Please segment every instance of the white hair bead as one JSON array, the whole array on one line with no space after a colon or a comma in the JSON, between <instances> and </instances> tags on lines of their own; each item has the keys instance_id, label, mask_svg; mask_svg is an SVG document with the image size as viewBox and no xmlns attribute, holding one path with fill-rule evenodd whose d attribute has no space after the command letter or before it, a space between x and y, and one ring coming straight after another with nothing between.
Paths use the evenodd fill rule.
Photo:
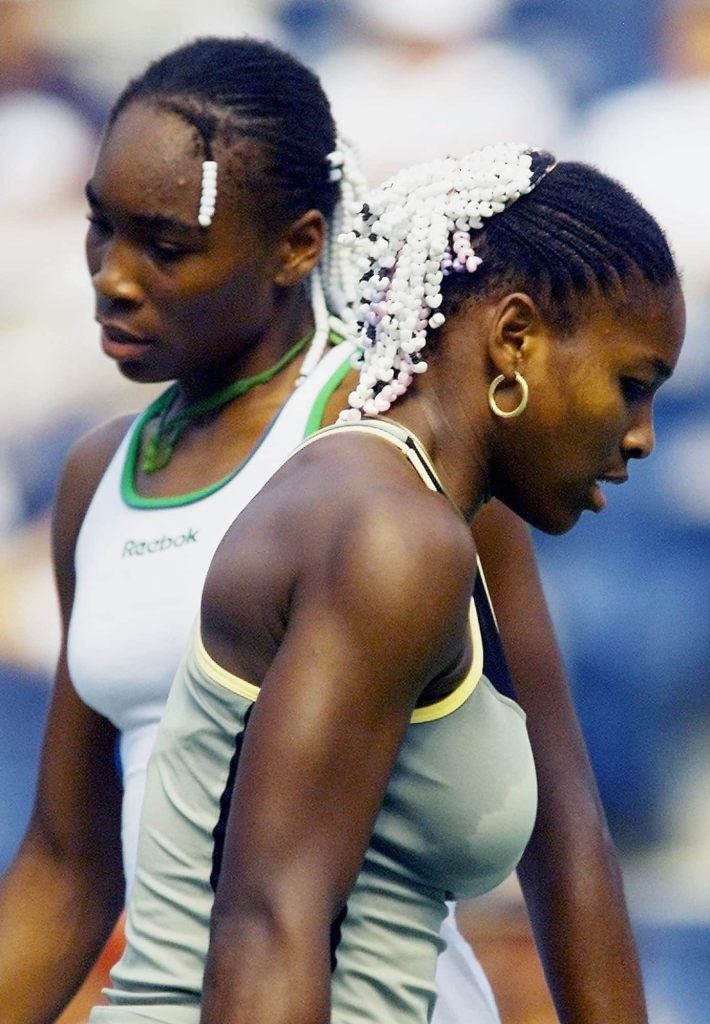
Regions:
<instances>
[{"instance_id":1,"label":"white hair bead","mask_svg":"<svg viewBox=\"0 0 710 1024\"><path fill-rule=\"evenodd\" d=\"M350 420L388 410L394 400L406 393L415 375L426 372L427 362L419 356L426 343L426 330L435 330L445 322L445 315L438 311L442 302L441 283L452 272L473 273L481 263L472 243L472 234L484 227L485 220L500 213L533 187L532 153L523 145L506 144L486 147L460 159L449 157L403 170L371 193L366 204L354 212L352 230L341 236L343 246L353 250L348 262L359 267L368 280L361 281L359 322L361 327L360 381L342 418Z\"/></svg>"},{"instance_id":2,"label":"white hair bead","mask_svg":"<svg viewBox=\"0 0 710 1024\"><path fill-rule=\"evenodd\" d=\"M323 170L324 178L337 179L339 196L332 213L327 220L325 238L320 260L310 276L308 283L315 327L313 337L302 363L297 384L307 377L319 361L333 329L341 335L355 329L356 319L354 307L358 299L356 281L369 264L363 255L364 267L339 241L343 236L351 247L357 240L355 232L355 217L361 212L366 192L366 184L353 148L347 140L339 137L333 151L325 157ZM353 366L360 367L359 358L353 357ZM369 308L366 301L362 309Z\"/></svg>"},{"instance_id":3,"label":"white hair bead","mask_svg":"<svg viewBox=\"0 0 710 1024\"><path fill-rule=\"evenodd\" d=\"M198 224L205 229L211 225L216 206L218 165L215 160L203 160L202 165L201 190L198 217Z\"/></svg>"},{"instance_id":4,"label":"white hair bead","mask_svg":"<svg viewBox=\"0 0 710 1024\"><path fill-rule=\"evenodd\" d=\"M361 415L359 409L346 409L339 414L339 422L356 422L361 419Z\"/></svg>"}]
</instances>

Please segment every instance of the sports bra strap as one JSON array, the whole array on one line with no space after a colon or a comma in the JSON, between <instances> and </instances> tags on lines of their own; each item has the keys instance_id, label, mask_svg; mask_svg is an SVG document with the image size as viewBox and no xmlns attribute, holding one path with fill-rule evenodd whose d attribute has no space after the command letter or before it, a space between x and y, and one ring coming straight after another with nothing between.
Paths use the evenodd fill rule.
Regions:
<instances>
[{"instance_id":1,"label":"sports bra strap","mask_svg":"<svg viewBox=\"0 0 710 1024\"><path fill-rule=\"evenodd\" d=\"M445 496L459 516L463 517L461 511L445 489L436 472L432 462L423 445L415 435L394 421L379 419L369 419L363 421L334 424L324 428L308 437L294 450L294 454L325 435L345 430L378 435L391 443L402 452L428 488Z\"/></svg>"}]
</instances>

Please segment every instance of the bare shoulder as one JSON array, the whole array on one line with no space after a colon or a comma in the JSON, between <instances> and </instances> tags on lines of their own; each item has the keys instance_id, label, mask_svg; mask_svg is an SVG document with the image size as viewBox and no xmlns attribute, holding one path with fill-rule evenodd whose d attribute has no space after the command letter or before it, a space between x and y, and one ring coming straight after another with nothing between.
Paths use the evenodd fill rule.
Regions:
<instances>
[{"instance_id":1,"label":"bare shoulder","mask_svg":"<svg viewBox=\"0 0 710 1024\"><path fill-rule=\"evenodd\" d=\"M276 474L233 523L215 554L203 592L201 633L210 653L223 666L254 681L260 680L287 635L291 651L297 648L310 665L316 651L334 662L336 650L347 651L351 673L357 656L369 667L363 671L371 680L373 664L395 664L406 685L414 686L415 698L428 682L458 662L467 644L470 597L477 567L475 546L470 529L442 494L429 490L399 451L377 437L333 434L296 453Z\"/></svg>"},{"instance_id":2,"label":"bare shoulder","mask_svg":"<svg viewBox=\"0 0 710 1024\"><path fill-rule=\"evenodd\" d=\"M55 566L69 565L73 560L73 552L81 524L100 480L134 419L133 415L124 415L97 427L79 439L72 448L63 465L54 506L52 529Z\"/></svg>"},{"instance_id":3,"label":"bare shoulder","mask_svg":"<svg viewBox=\"0 0 710 1024\"><path fill-rule=\"evenodd\" d=\"M99 426L84 435L74 444L65 461L61 474L57 498L57 505L62 513L68 513L75 509L84 513L100 480L134 419L133 415L123 415Z\"/></svg>"},{"instance_id":4,"label":"bare shoulder","mask_svg":"<svg viewBox=\"0 0 710 1024\"><path fill-rule=\"evenodd\" d=\"M431 620L448 617L452 606L469 597L476 570L476 549L469 527L442 494L429 490L399 451L377 437L331 435L300 451L280 470L236 525L243 537L253 529L261 532L260 550L278 551L278 562L291 566L301 592L309 589L354 610L365 605L399 609L402 616L409 615L425 601ZM241 551L254 550L253 545L243 545Z\"/></svg>"},{"instance_id":5,"label":"bare shoulder","mask_svg":"<svg viewBox=\"0 0 710 1024\"><path fill-rule=\"evenodd\" d=\"M389 578L441 570L446 576L470 573L475 568L475 549L469 528L444 495L428 489L402 454L380 437L344 434L327 436L295 455L274 479L274 498L286 521L283 525L309 541L308 563L317 566L320 558L336 566L338 572L348 576L355 568L361 574L366 566L387 565Z\"/></svg>"}]
</instances>

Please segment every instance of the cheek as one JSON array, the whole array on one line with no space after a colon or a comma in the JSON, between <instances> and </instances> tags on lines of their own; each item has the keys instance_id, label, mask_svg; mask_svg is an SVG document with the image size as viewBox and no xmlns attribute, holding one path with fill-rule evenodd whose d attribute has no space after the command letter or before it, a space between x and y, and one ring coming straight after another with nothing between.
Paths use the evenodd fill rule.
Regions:
<instances>
[{"instance_id":1,"label":"cheek","mask_svg":"<svg viewBox=\"0 0 710 1024\"><path fill-rule=\"evenodd\" d=\"M193 282L187 285L181 281L177 281L168 288L164 287L153 292L155 305L161 309L163 315L170 321L172 330L179 336L186 336L193 340L200 336L222 333L226 325L235 327L241 311L238 299L238 291L231 283L217 287L204 287Z\"/></svg>"},{"instance_id":2,"label":"cheek","mask_svg":"<svg viewBox=\"0 0 710 1024\"><path fill-rule=\"evenodd\" d=\"M86 262L89 273L92 277L99 271L101 264L101 249L99 241L95 238L95 234L90 227L85 236L84 249Z\"/></svg>"},{"instance_id":3,"label":"cheek","mask_svg":"<svg viewBox=\"0 0 710 1024\"><path fill-rule=\"evenodd\" d=\"M570 401L568 411L573 430L577 438L580 456L587 455L593 458L617 445L625 430L627 417L627 410L616 378L605 372L589 373L570 382Z\"/></svg>"},{"instance_id":4,"label":"cheek","mask_svg":"<svg viewBox=\"0 0 710 1024\"><path fill-rule=\"evenodd\" d=\"M196 328L201 333L211 333L222 324L229 307L227 301L220 296L210 292L193 295L179 295L174 297L174 301L169 303L170 312L184 333L194 334Z\"/></svg>"},{"instance_id":5,"label":"cheek","mask_svg":"<svg viewBox=\"0 0 710 1024\"><path fill-rule=\"evenodd\" d=\"M231 278L215 286L212 281L210 288L192 288L189 293L184 291L175 295L176 304L182 307L181 315L192 324L201 323L211 333L220 332L227 328L231 331L262 329L266 315L271 309L270 297L271 293L270 283L253 273L249 272Z\"/></svg>"},{"instance_id":6,"label":"cheek","mask_svg":"<svg viewBox=\"0 0 710 1024\"><path fill-rule=\"evenodd\" d=\"M600 449L615 449L620 442L626 430L628 414L625 404L620 395L608 391L605 400L601 399L589 407L586 419L589 425L590 434Z\"/></svg>"}]
</instances>

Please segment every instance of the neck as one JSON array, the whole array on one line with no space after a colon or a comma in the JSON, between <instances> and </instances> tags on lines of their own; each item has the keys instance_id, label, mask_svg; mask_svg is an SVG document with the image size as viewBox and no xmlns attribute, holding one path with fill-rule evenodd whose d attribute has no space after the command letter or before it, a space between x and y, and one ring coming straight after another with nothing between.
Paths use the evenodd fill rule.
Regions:
<instances>
[{"instance_id":1,"label":"neck","mask_svg":"<svg viewBox=\"0 0 710 1024\"><path fill-rule=\"evenodd\" d=\"M297 341L314 328L313 316L309 301L303 289L297 289L297 295L286 295L277 303L264 329L252 337L245 339L240 347L232 344L231 349L238 349L233 357L214 366L203 367L176 382L180 399L180 407L191 405L211 395L237 380L254 376L261 373L278 362ZM303 351L298 355L292 368L295 377L303 357ZM225 343L225 349L231 348Z\"/></svg>"},{"instance_id":2,"label":"neck","mask_svg":"<svg viewBox=\"0 0 710 1024\"><path fill-rule=\"evenodd\" d=\"M382 418L393 420L414 433L425 447L447 492L467 521L471 522L481 505L490 498L488 474L489 457L488 448L482 430L477 431L474 425L456 416L455 407L450 410L443 406L434 390L425 396L409 395L393 406L391 412Z\"/></svg>"},{"instance_id":3,"label":"neck","mask_svg":"<svg viewBox=\"0 0 710 1024\"><path fill-rule=\"evenodd\" d=\"M242 400L252 391L277 380L276 388L279 396L292 387L305 351L312 340L314 328L310 328L295 341L291 340L284 350L285 333L281 331L274 336L275 347L259 343L256 361L241 357L237 365L254 367L251 373L232 376L224 383L224 375L203 375L195 388L186 389L183 383L178 382L163 393L155 405L155 425L150 436L143 439L142 467L144 472L151 473L164 468L172 458L176 445L187 429L194 429L198 424L202 430L238 398ZM278 356L267 363L265 348Z\"/></svg>"}]
</instances>

